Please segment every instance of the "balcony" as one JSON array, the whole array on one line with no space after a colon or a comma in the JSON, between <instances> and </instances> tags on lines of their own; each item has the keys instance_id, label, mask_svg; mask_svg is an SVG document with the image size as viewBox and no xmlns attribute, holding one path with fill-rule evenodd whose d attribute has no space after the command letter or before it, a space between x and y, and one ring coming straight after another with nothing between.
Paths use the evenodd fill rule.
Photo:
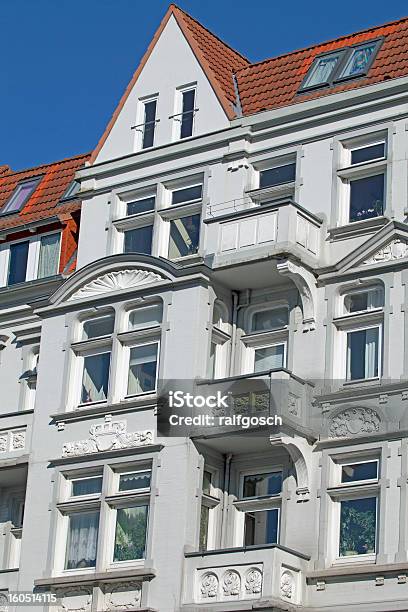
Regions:
<instances>
[{"instance_id":1,"label":"balcony","mask_svg":"<svg viewBox=\"0 0 408 612\"><path fill-rule=\"evenodd\" d=\"M307 211L289 198L267 203L260 201L254 203L252 199L245 198L220 205L208 205L207 216L204 222L207 226L206 249L206 258L213 269L216 270L256 260L292 255L304 263L312 267L317 265L321 259L324 236L323 220Z\"/></svg>"},{"instance_id":2,"label":"balcony","mask_svg":"<svg viewBox=\"0 0 408 612\"><path fill-rule=\"evenodd\" d=\"M186 612L193 612L201 608L215 611L238 610L250 610L261 608L275 609L272 605L284 602L295 606L301 604L304 599L305 584L304 573L308 566L309 557L277 545L266 545L243 548L235 548L194 553L186 553L184 569L183 602L182 609Z\"/></svg>"}]
</instances>

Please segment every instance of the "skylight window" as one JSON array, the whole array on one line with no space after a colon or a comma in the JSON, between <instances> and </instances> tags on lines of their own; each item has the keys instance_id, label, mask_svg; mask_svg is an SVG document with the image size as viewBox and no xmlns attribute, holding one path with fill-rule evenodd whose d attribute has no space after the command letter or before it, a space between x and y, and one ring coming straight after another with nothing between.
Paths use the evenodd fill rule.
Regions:
<instances>
[{"instance_id":1,"label":"skylight window","mask_svg":"<svg viewBox=\"0 0 408 612\"><path fill-rule=\"evenodd\" d=\"M12 195L6 204L0 212L0 215L11 214L20 211L34 191L41 179L41 177L37 177L22 182L17 186Z\"/></svg>"},{"instance_id":2,"label":"skylight window","mask_svg":"<svg viewBox=\"0 0 408 612\"><path fill-rule=\"evenodd\" d=\"M312 89L325 86L332 86L341 81L359 77L366 74L375 58L382 40L374 40L350 47L346 47L323 55L317 56L314 60L309 71L301 85L300 91Z\"/></svg>"}]
</instances>

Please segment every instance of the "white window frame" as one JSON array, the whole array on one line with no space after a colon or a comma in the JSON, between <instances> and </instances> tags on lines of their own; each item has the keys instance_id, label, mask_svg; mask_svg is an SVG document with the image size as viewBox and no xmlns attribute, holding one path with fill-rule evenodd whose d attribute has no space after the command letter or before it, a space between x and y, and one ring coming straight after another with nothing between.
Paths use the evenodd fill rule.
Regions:
<instances>
[{"instance_id":1,"label":"white window frame","mask_svg":"<svg viewBox=\"0 0 408 612\"><path fill-rule=\"evenodd\" d=\"M214 550L217 546L217 528L219 516L222 508L221 507L222 492L219 486L219 471L212 467L205 464L202 472L201 487L201 498L199 510L198 539L198 550L200 542L199 542L201 523L201 510L203 506L209 508L208 526L207 535L207 545L206 550ZM212 476L210 488L210 494L204 493L202 486L203 484L204 472L209 472Z\"/></svg>"},{"instance_id":2,"label":"white window frame","mask_svg":"<svg viewBox=\"0 0 408 612\"><path fill-rule=\"evenodd\" d=\"M344 380L349 384L370 381L380 380L382 376L383 342L383 326L382 322L370 324L367 322L348 329L344 331L345 353L345 373ZM378 363L378 375L373 377L358 379L354 379L348 378L348 352L347 348L348 344L348 334L364 330L378 328L378 353L377 357Z\"/></svg>"},{"instance_id":3,"label":"white window frame","mask_svg":"<svg viewBox=\"0 0 408 612\"><path fill-rule=\"evenodd\" d=\"M359 314L368 313L373 313L379 311L383 311L384 306L373 306L372 303L373 299L372 296L374 292L381 291L382 293L384 303L384 287L379 284L350 290L343 293L341 297L341 309L340 315L349 316L354 316ZM368 305L367 309L362 310L358 311L350 312L346 309L345 301L348 296L353 295L362 294L367 292L368 296Z\"/></svg>"},{"instance_id":4,"label":"white window frame","mask_svg":"<svg viewBox=\"0 0 408 612\"><path fill-rule=\"evenodd\" d=\"M149 341L130 341L128 345L123 339L122 341L125 351L125 362L127 363L126 376L126 390L124 395L124 399L127 400L154 394L153 395L157 393L157 386L159 370L160 352L160 345L161 343L159 338ZM155 344L157 347L156 371L155 382L155 386L153 390L145 391L140 393L132 394L128 394L128 379L130 367L130 353L131 349L136 348L140 348L146 346L150 346Z\"/></svg>"},{"instance_id":5,"label":"white window frame","mask_svg":"<svg viewBox=\"0 0 408 612\"><path fill-rule=\"evenodd\" d=\"M174 109L174 114L169 118L173 120L172 135L172 141L179 141L186 140L186 138L191 138L195 136L196 126L196 114L199 110L197 102L198 92L197 81L183 86L177 87L175 92ZM188 137L182 139L181 136L182 116L183 100L183 94L189 91L195 91L194 100L193 121L192 130L192 134Z\"/></svg>"}]
</instances>

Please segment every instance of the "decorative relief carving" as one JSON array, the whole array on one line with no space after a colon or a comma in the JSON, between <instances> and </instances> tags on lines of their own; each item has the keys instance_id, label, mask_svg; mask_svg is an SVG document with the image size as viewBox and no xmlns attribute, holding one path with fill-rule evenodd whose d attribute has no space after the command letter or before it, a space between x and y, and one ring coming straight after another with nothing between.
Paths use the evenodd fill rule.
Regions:
<instances>
[{"instance_id":1,"label":"decorative relief carving","mask_svg":"<svg viewBox=\"0 0 408 612\"><path fill-rule=\"evenodd\" d=\"M66 590L58 589L55 594L56 594L57 598L61 600L61 610L64 612L90 612L92 601L92 591L90 588L78 587L71 590Z\"/></svg>"},{"instance_id":2,"label":"decorative relief carving","mask_svg":"<svg viewBox=\"0 0 408 612\"><path fill-rule=\"evenodd\" d=\"M206 573L201 579L200 591L203 598L212 598L217 597L218 589L219 582L217 576L213 573Z\"/></svg>"},{"instance_id":3,"label":"decorative relief carving","mask_svg":"<svg viewBox=\"0 0 408 612\"><path fill-rule=\"evenodd\" d=\"M293 599L295 592L295 581L294 577L292 573L286 570L282 573L281 577L280 586L281 596L287 599Z\"/></svg>"},{"instance_id":4,"label":"decorative relief carving","mask_svg":"<svg viewBox=\"0 0 408 612\"><path fill-rule=\"evenodd\" d=\"M260 594L262 590L262 573L259 569L255 568L251 568L247 573L245 579L245 589L247 594Z\"/></svg>"},{"instance_id":5,"label":"decorative relief carving","mask_svg":"<svg viewBox=\"0 0 408 612\"><path fill-rule=\"evenodd\" d=\"M373 255L369 258L363 262L363 265L368 265L400 259L408 256L408 245L406 242L399 239L394 239Z\"/></svg>"},{"instance_id":6,"label":"decorative relief carving","mask_svg":"<svg viewBox=\"0 0 408 612\"><path fill-rule=\"evenodd\" d=\"M141 606L141 583L125 583L127 582L115 584L111 589L111 591L107 592L105 598L107 611L133 609Z\"/></svg>"},{"instance_id":7,"label":"decorative relief carving","mask_svg":"<svg viewBox=\"0 0 408 612\"><path fill-rule=\"evenodd\" d=\"M91 281L74 293L69 299L69 301L98 295L109 292L121 290L133 287L137 287L161 281L164 277L156 273L150 271L137 269L130 269L113 272L110 272Z\"/></svg>"},{"instance_id":8,"label":"decorative relief carving","mask_svg":"<svg viewBox=\"0 0 408 612\"><path fill-rule=\"evenodd\" d=\"M91 426L89 431L90 435L90 439L73 442L68 442L63 445L62 456L65 457L85 455L95 453L149 445L153 443L153 431L149 430L137 432L127 432L127 425L126 421L105 421L104 423Z\"/></svg>"},{"instance_id":9,"label":"decorative relief carving","mask_svg":"<svg viewBox=\"0 0 408 612\"><path fill-rule=\"evenodd\" d=\"M289 393L288 400L288 409L289 413L295 416L299 416L300 408L300 398L294 394L293 393Z\"/></svg>"},{"instance_id":10,"label":"decorative relief carving","mask_svg":"<svg viewBox=\"0 0 408 612\"><path fill-rule=\"evenodd\" d=\"M223 577L223 582L222 586L223 590L225 596L237 596L240 594L241 586L241 580L240 576L236 571L232 570L228 570Z\"/></svg>"},{"instance_id":11,"label":"decorative relief carving","mask_svg":"<svg viewBox=\"0 0 408 612\"><path fill-rule=\"evenodd\" d=\"M25 431L21 430L15 431L8 431L4 433L0 436L0 453L12 452L22 450L25 448Z\"/></svg>"},{"instance_id":12,"label":"decorative relief carving","mask_svg":"<svg viewBox=\"0 0 408 612\"><path fill-rule=\"evenodd\" d=\"M0 593L0 612L8 612L8 598L6 593Z\"/></svg>"},{"instance_id":13,"label":"decorative relief carving","mask_svg":"<svg viewBox=\"0 0 408 612\"><path fill-rule=\"evenodd\" d=\"M380 419L377 413L373 410L369 408L348 408L333 417L329 430L329 438L342 437L346 437L354 435L375 433L379 431Z\"/></svg>"}]
</instances>

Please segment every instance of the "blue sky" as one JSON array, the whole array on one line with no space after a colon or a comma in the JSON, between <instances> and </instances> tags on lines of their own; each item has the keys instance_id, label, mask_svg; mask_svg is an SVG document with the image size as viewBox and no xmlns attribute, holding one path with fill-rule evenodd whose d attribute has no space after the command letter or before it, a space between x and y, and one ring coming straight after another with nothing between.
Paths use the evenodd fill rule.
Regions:
<instances>
[{"instance_id":1,"label":"blue sky","mask_svg":"<svg viewBox=\"0 0 408 612\"><path fill-rule=\"evenodd\" d=\"M0 16L0 47L2 82L0 105L2 122L0 134L0 163L7 163L15 170L53 161L90 150L94 147L169 4L165 0L2 0ZM286 2L272 0L180 0L179 5L215 33L250 59L255 61L397 18L408 14L407 1L347 0L340 2L293 0Z\"/></svg>"}]
</instances>

